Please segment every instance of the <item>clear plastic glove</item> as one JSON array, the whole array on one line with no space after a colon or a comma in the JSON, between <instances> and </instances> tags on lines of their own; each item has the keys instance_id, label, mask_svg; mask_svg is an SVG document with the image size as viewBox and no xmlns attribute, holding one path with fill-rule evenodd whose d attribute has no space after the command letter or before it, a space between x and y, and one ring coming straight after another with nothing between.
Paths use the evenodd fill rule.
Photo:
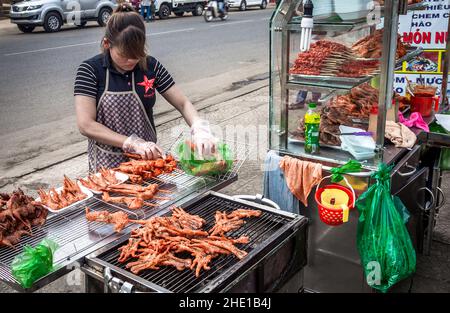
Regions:
<instances>
[{"instance_id":1,"label":"clear plastic glove","mask_svg":"<svg viewBox=\"0 0 450 313\"><path fill-rule=\"evenodd\" d=\"M198 155L200 159L208 159L213 157L216 152L216 148L217 140L212 133L210 129L209 122L205 120L199 119L192 124L191 129L191 141L193 144Z\"/></svg>"},{"instance_id":2,"label":"clear plastic glove","mask_svg":"<svg viewBox=\"0 0 450 313\"><path fill-rule=\"evenodd\" d=\"M146 141L134 134L126 139L122 147L123 150L128 153L132 153L141 155L143 159L155 159L164 157L164 153L161 147L159 147L155 142Z\"/></svg>"}]
</instances>

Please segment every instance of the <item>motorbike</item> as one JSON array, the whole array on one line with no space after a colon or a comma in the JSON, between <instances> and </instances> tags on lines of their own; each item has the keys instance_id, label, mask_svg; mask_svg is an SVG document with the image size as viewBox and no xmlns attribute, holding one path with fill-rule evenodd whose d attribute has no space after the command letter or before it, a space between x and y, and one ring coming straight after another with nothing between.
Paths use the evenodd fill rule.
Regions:
<instances>
[{"instance_id":1,"label":"motorbike","mask_svg":"<svg viewBox=\"0 0 450 313\"><path fill-rule=\"evenodd\" d=\"M204 18L206 22L210 22L211 21L215 18L219 18L222 20L227 20L228 18L228 14L229 6L227 1L224 2L224 5L223 12L220 12L218 2L214 0L210 1L209 1L204 11Z\"/></svg>"}]
</instances>

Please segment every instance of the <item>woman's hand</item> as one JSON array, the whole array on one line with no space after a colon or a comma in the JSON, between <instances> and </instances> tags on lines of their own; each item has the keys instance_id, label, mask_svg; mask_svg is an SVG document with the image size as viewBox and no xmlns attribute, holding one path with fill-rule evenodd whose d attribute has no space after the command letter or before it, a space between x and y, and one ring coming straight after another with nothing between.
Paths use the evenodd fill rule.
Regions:
<instances>
[{"instance_id":1,"label":"woman's hand","mask_svg":"<svg viewBox=\"0 0 450 313\"><path fill-rule=\"evenodd\" d=\"M216 153L217 140L213 135L210 129L208 121L201 119L193 105L176 85L174 85L161 95L183 115L185 120L191 127L191 142L193 143L198 156L202 159L207 158Z\"/></svg>"},{"instance_id":2,"label":"woman's hand","mask_svg":"<svg viewBox=\"0 0 450 313\"><path fill-rule=\"evenodd\" d=\"M216 152L216 148L217 140L212 133L209 126L209 122L201 119L197 119L191 126L191 141L194 145L196 151L200 159L207 159L213 156Z\"/></svg>"},{"instance_id":3,"label":"woman's hand","mask_svg":"<svg viewBox=\"0 0 450 313\"><path fill-rule=\"evenodd\" d=\"M147 141L133 134L124 141L122 148L125 152L137 154L141 155L143 159L151 160L152 159L163 158L164 154L163 149L153 142Z\"/></svg>"}]
</instances>

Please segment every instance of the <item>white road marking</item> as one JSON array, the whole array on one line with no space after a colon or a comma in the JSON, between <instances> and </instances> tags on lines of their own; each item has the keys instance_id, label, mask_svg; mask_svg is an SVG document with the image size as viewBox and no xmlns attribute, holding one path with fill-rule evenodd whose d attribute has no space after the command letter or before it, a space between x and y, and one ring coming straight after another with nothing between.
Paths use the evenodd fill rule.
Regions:
<instances>
[{"instance_id":1,"label":"white road marking","mask_svg":"<svg viewBox=\"0 0 450 313\"><path fill-rule=\"evenodd\" d=\"M218 27L232 25L244 23L252 22L255 20L246 20L242 21L230 22L225 23L221 23L217 25L212 25L209 27Z\"/></svg>"},{"instance_id":2,"label":"white road marking","mask_svg":"<svg viewBox=\"0 0 450 313\"><path fill-rule=\"evenodd\" d=\"M4 54L4 56L13 56L17 55L34 53L60 49L70 48L74 47L90 45L95 44L100 44L100 41L96 41L94 42L90 42L77 44L61 46L46 48L34 50L20 52ZM182 29L178 30L168 31L156 33L147 34L146 36L156 36L170 33L183 32L196 30L193 28L188 28L186 29Z\"/></svg>"},{"instance_id":3,"label":"white road marking","mask_svg":"<svg viewBox=\"0 0 450 313\"><path fill-rule=\"evenodd\" d=\"M266 21L270 20L270 17L266 18L259 19L262 21Z\"/></svg>"},{"instance_id":4,"label":"white road marking","mask_svg":"<svg viewBox=\"0 0 450 313\"><path fill-rule=\"evenodd\" d=\"M34 50L21 52L14 53L4 54L4 56L11 56L23 54L27 54L31 53L47 51L52 50L68 48L79 46L89 45L94 44L98 44L101 42L97 41L96 42L92 42L76 44L63 46L53 47L41 49Z\"/></svg>"},{"instance_id":5,"label":"white road marking","mask_svg":"<svg viewBox=\"0 0 450 313\"><path fill-rule=\"evenodd\" d=\"M188 29L184 29L169 31L162 32L156 33L148 34L145 36L155 36L164 34L173 33L181 32L192 31L196 29L194 28L186 28Z\"/></svg>"}]
</instances>

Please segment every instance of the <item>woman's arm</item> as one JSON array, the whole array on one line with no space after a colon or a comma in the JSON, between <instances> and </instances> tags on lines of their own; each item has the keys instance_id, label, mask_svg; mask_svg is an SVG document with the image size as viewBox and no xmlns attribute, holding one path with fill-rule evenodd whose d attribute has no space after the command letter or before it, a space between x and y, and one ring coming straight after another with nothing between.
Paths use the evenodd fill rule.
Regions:
<instances>
[{"instance_id":1,"label":"woman's arm","mask_svg":"<svg viewBox=\"0 0 450 313\"><path fill-rule=\"evenodd\" d=\"M194 121L200 119L197 111L193 105L189 100L178 87L177 85L173 85L173 86L163 93L162 94L163 97L180 112L188 125L191 127Z\"/></svg>"},{"instance_id":2,"label":"woman's arm","mask_svg":"<svg viewBox=\"0 0 450 313\"><path fill-rule=\"evenodd\" d=\"M123 144L127 138L127 137L117 133L113 131L107 127L97 122L96 121L96 101L94 98L86 96L76 95L75 98L75 103L77 122L78 127L81 134L96 141L100 143L117 147L122 148Z\"/></svg>"},{"instance_id":3,"label":"woman's arm","mask_svg":"<svg viewBox=\"0 0 450 313\"><path fill-rule=\"evenodd\" d=\"M216 151L216 144L217 140L212 133L208 121L201 119L197 111L193 105L176 85L172 85L166 92L162 93L163 97L177 109L182 115L187 123L191 128L191 140L199 154L201 160L204 156L213 155Z\"/></svg>"}]
</instances>

